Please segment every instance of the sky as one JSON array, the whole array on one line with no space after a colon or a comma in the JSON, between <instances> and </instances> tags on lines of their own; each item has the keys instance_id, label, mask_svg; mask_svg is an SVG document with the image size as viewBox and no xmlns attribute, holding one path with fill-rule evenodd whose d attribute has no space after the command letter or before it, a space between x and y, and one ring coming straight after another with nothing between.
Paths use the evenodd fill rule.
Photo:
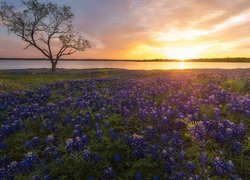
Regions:
<instances>
[{"instance_id":1,"label":"sky","mask_svg":"<svg viewBox=\"0 0 250 180\"><path fill-rule=\"evenodd\" d=\"M72 11L75 15L74 22L74 29L91 42L92 48L85 51L77 53L65 58L78 58L83 59L87 58L100 59L166 59L214 58L227 57L250 57L250 0L52 0L60 5L65 4L71 6ZM0 57L43 57L39 52L31 48L24 51L24 44L21 39L10 33L2 26L0 26ZM21 6L20 0L8 0L7 2L19 7Z\"/></svg>"}]
</instances>

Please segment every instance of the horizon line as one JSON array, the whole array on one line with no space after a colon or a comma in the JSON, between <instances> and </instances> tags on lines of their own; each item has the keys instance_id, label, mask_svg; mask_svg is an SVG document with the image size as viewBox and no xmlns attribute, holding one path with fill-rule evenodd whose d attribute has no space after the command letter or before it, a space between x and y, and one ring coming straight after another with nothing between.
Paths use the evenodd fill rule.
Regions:
<instances>
[{"instance_id":1,"label":"horizon line","mask_svg":"<svg viewBox=\"0 0 250 180\"><path fill-rule=\"evenodd\" d=\"M232 59L230 60L239 59L250 60L250 57L214 57L212 58L198 58L180 59L172 59L168 58L162 59L164 58L159 58L135 59L122 59L114 58L116 59L108 58L64 58L58 60L77 60L87 61L91 60L96 61L177 61L184 60L182 61L199 60L219 60ZM22 57L24 58L16 57L0 57L0 60L50 60L47 58L42 58L36 57L38 58L28 57Z\"/></svg>"}]
</instances>

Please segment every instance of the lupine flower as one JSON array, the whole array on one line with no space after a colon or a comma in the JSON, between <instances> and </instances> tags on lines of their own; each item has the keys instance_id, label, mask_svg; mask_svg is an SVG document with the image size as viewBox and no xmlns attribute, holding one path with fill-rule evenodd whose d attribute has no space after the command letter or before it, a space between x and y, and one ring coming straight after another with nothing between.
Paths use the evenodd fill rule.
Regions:
<instances>
[{"instance_id":1,"label":"lupine flower","mask_svg":"<svg viewBox=\"0 0 250 180\"><path fill-rule=\"evenodd\" d=\"M55 139L53 135L49 135L45 138L47 139L45 140L47 145L52 145L54 143Z\"/></svg>"},{"instance_id":2,"label":"lupine flower","mask_svg":"<svg viewBox=\"0 0 250 180\"><path fill-rule=\"evenodd\" d=\"M91 151L87 149L86 148L83 152L83 156L84 160L89 161L91 159L92 155Z\"/></svg>"},{"instance_id":3,"label":"lupine flower","mask_svg":"<svg viewBox=\"0 0 250 180\"><path fill-rule=\"evenodd\" d=\"M101 141L102 139L103 131L101 130L97 130L96 133L96 137L98 141Z\"/></svg>"},{"instance_id":4,"label":"lupine flower","mask_svg":"<svg viewBox=\"0 0 250 180\"><path fill-rule=\"evenodd\" d=\"M232 151L237 154L238 153L240 153L242 149L242 143L236 141L236 143L235 141L232 145Z\"/></svg>"},{"instance_id":5,"label":"lupine flower","mask_svg":"<svg viewBox=\"0 0 250 180\"><path fill-rule=\"evenodd\" d=\"M19 169L18 162L14 161L10 163L7 167L6 171L6 175L10 177L13 177L19 173Z\"/></svg>"},{"instance_id":6,"label":"lupine flower","mask_svg":"<svg viewBox=\"0 0 250 180\"><path fill-rule=\"evenodd\" d=\"M41 180L41 179L38 175L34 175L30 178L33 180Z\"/></svg>"},{"instance_id":7,"label":"lupine flower","mask_svg":"<svg viewBox=\"0 0 250 180\"><path fill-rule=\"evenodd\" d=\"M145 149L146 151L147 144L144 138L143 137L143 136L135 134L133 134L133 136L128 138L129 143L131 146L133 150L133 155L134 153L135 157L139 158L143 158L145 154Z\"/></svg>"},{"instance_id":8,"label":"lupine flower","mask_svg":"<svg viewBox=\"0 0 250 180\"><path fill-rule=\"evenodd\" d=\"M185 158L185 152L183 151L182 150L179 154L179 158L182 160L186 159Z\"/></svg>"},{"instance_id":9,"label":"lupine flower","mask_svg":"<svg viewBox=\"0 0 250 180\"><path fill-rule=\"evenodd\" d=\"M73 139L69 138L71 139L67 139L66 142L66 147L68 151L73 151L74 146L73 141Z\"/></svg>"},{"instance_id":10,"label":"lupine flower","mask_svg":"<svg viewBox=\"0 0 250 180\"><path fill-rule=\"evenodd\" d=\"M153 176L153 180L160 180L161 179L160 176Z\"/></svg>"},{"instance_id":11,"label":"lupine flower","mask_svg":"<svg viewBox=\"0 0 250 180\"><path fill-rule=\"evenodd\" d=\"M220 114L220 110L218 108L214 108L214 114L216 118L219 118Z\"/></svg>"},{"instance_id":12,"label":"lupine flower","mask_svg":"<svg viewBox=\"0 0 250 180\"><path fill-rule=\"evenodd\" d=\"M19 163L20 168L23 173L26 173L32 171L34 168L40 161L39 157L35 154L31 152L29 152L25 154L25 158Z\"/></svg>"},{"instance_id":13,"label":"lupine flower","mask_svg":"<svg viewBox=\"0 0 250 180\"><path fill-rule=\"evenodd\" d=\"M206 165L208 161L208 158L206 153L204 152L202 152L199 157L200 164L202 165Z\"/></svg>"},{"instance_id":14,"label":"lupine flower","mask_svg":"<svg viewBox=\"0 0 250 180\"><path fill-rule=\"evenodd\" d=\"M100 157L96 155L94 155L94 161L96 164L100 162Z\"/></svg>"},{"instance_id":15,"label":"lupine flower","mask_svg":"<svg viewBox=\"0 0 250 180\"><path fill-rule=\"evenodd\" d=\"M0 141L0 150L5 150L7 147L7 143L3 141Z\"/></svg>"},{"instance_id":16,"label":"lupine flower","mask_svg":"<svg viewBox=\"0 0 250 180\"><path fill-rule=\"evenodd\" d=\"M119 153L116 153L114 156L114 160L116 164L117 162L117 164L121 163L121 157Z\"/></svg>"},{"instance_id":17,"label":"lupine flower","mask_svg":"<svg viewBox=\"0 0 250 180\"><path fill-rule=\"evenodd\" d=\"M234 172L235 171L235 167L232 161L230 160L225 163L225 167L228 172Z\"/></svg>"},{"instance_id":18,"label":"lupine flower","mask_svg":"<svg viewBox=\"0 0 250 180\"><path fill-rule=\"evenodd\" d=\"M3 179L4 179L5 176L6 178L6 169L2 167L0 169L0 178Z\"/></svg>"},{"instance_id":19,"label":"lupine flower","mask_svg":"<svg viewBox=\"0 0 250 180\"><path fill-rule=\"evenodd\" d=\"M111 128L109 131L110 137L112 141L115 141L117 138L116 132L115 132L114 128Z\"/></svg>"},{"instance_id":20,"label":"lupine flower","mask_svg":"<svg viewBox=\"0 0 250 180\"><path fill-rule=\"evenodd\" d=\"M213 166L216 174L220 176L222 176L226 174L226 170L224 162L218 157L216 157L213 162Z\"/></svg>"},{"instance_id":21,"label":"lupine flower","mask_svg":"<svg viewBox=\"0 0 250 180\"><path fill-rule=\"evenodd\" d=\"M143 174L139 172L135 174L135 179L138 180L143 180L144 178L143 179Z\"/></svg>"},{"instance_id":22,"label":"lupine flower","mask_svg":"<svg viewBox=\"0 0 250 180\"><path fill-rule=\"evenodd\" d=\"M190 173L194 173L195 169L196 171L196 166L194 162L190 161L188 161L187 164L187 168Z\"/></svg>"},{"instance_id":23,"label":"lupine flower","mask_svg":"<svg viewBox=\"0 0 250 180\"><path fill-rule=\"evenodd\" d=\"M112 168L113 167L109 167L105 169L104 172L104 177L108 179L112 178L114 176L114 172Z\"/></svg>"}]
</instances>

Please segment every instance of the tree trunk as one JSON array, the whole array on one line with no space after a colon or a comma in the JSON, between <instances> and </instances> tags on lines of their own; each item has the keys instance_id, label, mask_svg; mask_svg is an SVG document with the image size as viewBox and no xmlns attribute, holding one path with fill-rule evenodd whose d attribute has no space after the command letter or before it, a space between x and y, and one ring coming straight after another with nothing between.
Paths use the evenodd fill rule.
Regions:
<instances>
[{"instance_id":1,"label":"tree trunk","mask_svg":"<svg viewBox=\"0 0 250 180\"><path fill-rule=\"evenodd\" d=\"M56 69L57 61L53 62L55 61L51 61L52 65L52 70L51 68L53 74L54 72L55 74Z\"/></svg>"}]
</instances>

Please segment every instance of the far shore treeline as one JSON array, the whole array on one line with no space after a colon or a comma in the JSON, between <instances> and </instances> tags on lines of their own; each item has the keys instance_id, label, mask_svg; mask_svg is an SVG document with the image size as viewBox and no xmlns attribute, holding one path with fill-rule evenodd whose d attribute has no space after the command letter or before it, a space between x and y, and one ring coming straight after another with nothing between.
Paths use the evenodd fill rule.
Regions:
<instances>
[{"instance_id":1,"label":"far shore treeline","mask_svg":"<svg viewBox=\"0 0 250 180\"><path fill-rule=\"evenodd\" d=\"M138 59L117 59L61 59L61 61L122 61L139 62L177 62L181 60L175 59ZM245 62L250 63L250 58L238 57L234 57L236 58L207 58L191 59L187 59L184 61L189 62ZM10 58L0 57L0 60L48 60L45 58Z\"/></svg>"}]
</instances>

